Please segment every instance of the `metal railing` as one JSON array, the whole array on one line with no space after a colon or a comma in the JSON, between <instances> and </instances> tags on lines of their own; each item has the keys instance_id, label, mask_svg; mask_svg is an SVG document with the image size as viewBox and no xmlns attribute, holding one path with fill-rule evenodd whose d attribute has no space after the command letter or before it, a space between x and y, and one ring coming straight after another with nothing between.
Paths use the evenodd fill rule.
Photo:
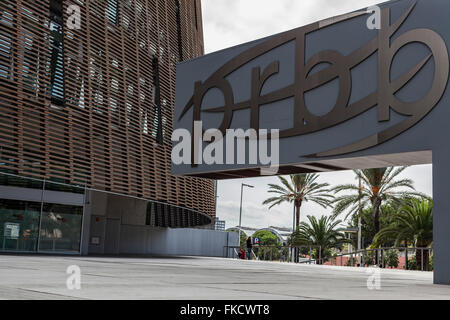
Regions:
<instances>
[{"instance_id":1,"label":"metal railing","mask_svg":"<svg viewBox=\"0 0 450 320\"><path fill-rule=\"evenodd\" d=\"M293 262L294 250L296 247L300 253L305 251L306 248L309 254L299 254L299 258L301 262L314 263L316 261L312 256L312 250L321 247L319 246L264 246L254 245L251 251L252 259L257 260L270 261L289 262ZM248 259L248 249L244 247L234 246L224 246L224 250L223 255L226 258L232 258L237 259L241 258L241 254L240 250L242 249L245 255L245 259ZM318 250L320 257L320 250Z\"/></svg>"},{"instance_id":2,"label":"metal railing","mask_svg":"<svg viewBox=\"0 0 450 320\"><path fill-rule=\"evenodd\" d=\"M432 268L432 260L433 248L413 247L381 247L379 248L358 250L350 252L337 254L319 259L319 264L323 264L339 266L362 267L366 267L377 266L381 268L391 268L412 270L425 271L430 271Z\"/></svg>"},{"instance_id":3,"label":"metal railing","mask_svg":"<svg viewBox=\"0 0 450 320\"><path fill-rule=\"evenodd\" d=\"M339 266L370 267L375 265L382 268L392 268L425 271L430 271L432 268L432 260L433 248L411 247L384 247L372 249L367 249L335 254L323 257L321 255L322 250L320 246L253 246L251 251L252 255L252 259L257 260L285 262L294 262L293 256L294 248L298 249L300 257L298 263L321 264ZM244 252L244 258L248 260L248 253L246 247L232 246L224 246L224 257L229 258L239 259L241 248ZM319 249L314 251L320 255L316 258L313 253L313 249Z\"/></svg>"}]
</instances>

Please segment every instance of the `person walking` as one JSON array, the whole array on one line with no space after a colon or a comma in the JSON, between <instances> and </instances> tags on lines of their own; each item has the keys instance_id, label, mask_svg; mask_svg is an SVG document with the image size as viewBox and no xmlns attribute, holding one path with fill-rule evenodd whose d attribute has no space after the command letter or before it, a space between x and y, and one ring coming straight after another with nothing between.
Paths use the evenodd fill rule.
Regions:
<instances>
[{"instance_id":1,"label":"person walking","mask_svg":"<svg viewBox=\"0 0 450 320\"><path fill-rule=\"evenodd\" d=\"M250 235L247 239L247 246L248 256L248 260L251 260L252 258L252 238Z\"/></svg>"}]
</instances>

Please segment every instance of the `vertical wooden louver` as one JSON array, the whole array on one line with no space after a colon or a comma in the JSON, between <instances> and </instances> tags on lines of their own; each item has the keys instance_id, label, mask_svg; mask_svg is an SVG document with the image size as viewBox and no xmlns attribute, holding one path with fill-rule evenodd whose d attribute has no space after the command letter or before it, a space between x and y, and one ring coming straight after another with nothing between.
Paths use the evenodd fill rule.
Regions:
<instances>
[{"instance_id":1,"label":"vertical wooden louver","mask_svg":"<svg viewBox=\"0 0 450 320\"><path fill-rule=\"evenodd\" d=\"M0 170L22 175L55 180L155 200L188 208L214 216L214 187L211 181L170 175L170 160L176 64L180 60L193 58L203 54L203 42L200 0L32 0L1 0L0 5ZM81 29L70 29L65 24L71 12L66 12L69 5L79 5L81 16ZM60 24L58 14L63 16Z\"/></svg>"}]
</instances>

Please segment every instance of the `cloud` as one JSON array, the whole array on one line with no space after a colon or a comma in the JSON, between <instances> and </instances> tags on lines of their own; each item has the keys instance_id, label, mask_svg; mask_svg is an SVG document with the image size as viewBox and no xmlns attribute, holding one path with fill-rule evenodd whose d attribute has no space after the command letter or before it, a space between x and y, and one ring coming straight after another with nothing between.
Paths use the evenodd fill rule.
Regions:
<instances>
[{"instance_id":1,"label":"cloud","mask_svg":"<svg viewBox=\"0 0 450 320\"><path fill-rule=\"evenodd\" d=\"M300 1L296 0L203 0L202 5L205 42L205 49L206 53L215 51L302 26L320 20L370 6L381 2L377 0L305 0Z\"/></svg>"},{"instance_id":2,"label":"cloud","mask_svg":"<svg viewBox=\"0 0 450 320\"><path fill-rule=\"evenodd\" d=\"M268 210L267 206L263 206L262 204L255 201L255 197L252 197L243 203L242 214L242 226L261 228L271 226L275 226L292 227L292 209L290 209L291 215L287 214L286 206L278 207ZM220 218L228 222L226 228L239 225L240 202L226 200L218 202L218 212L220 212Z\"/></svg>"}]
</instances>

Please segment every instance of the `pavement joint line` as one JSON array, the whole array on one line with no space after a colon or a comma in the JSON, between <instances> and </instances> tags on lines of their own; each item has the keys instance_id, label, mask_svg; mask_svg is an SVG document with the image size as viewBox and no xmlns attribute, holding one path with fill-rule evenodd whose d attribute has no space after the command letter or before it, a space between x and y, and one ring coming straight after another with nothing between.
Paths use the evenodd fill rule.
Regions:
<instances>
[{"instance_id":1,"label":"pavement joint line","mask_svg":"<svg viewBox=\"0 0 450 320\"><path fill-rule=\"evenodd\" d=\"M310 297L306 296L292 295L277 293L272 293L263 291L251 290L242 289L228 288L222 288L211 286L202 286L196 285L196 287L213 288L211 289L221 290L234 291L245 292L254 293L265 294L273 296L282 296L298 298L302 298L314 300L326 300L318 297Z\"/></svg>"}]
</instances>

